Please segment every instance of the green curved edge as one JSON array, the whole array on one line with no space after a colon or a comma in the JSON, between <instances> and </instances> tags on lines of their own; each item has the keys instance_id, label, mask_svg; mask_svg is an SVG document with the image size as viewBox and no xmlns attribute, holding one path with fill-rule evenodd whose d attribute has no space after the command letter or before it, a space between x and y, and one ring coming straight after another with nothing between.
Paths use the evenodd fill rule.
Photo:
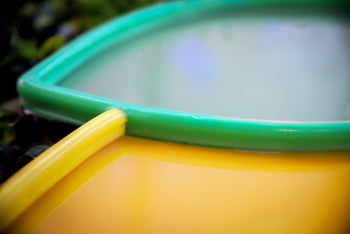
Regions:
<instances>
[{"instance_id":1,"label":"green curved edge","mask_svg":"<svg viewBox=\"0 0 350 234\"><path fill-rule=\"evenodd\" d=\"M350 150L350 121L332 122L301 122L263 121L230 119L169 111L132 105L94 96L57 86L56 84L85 61L110 46L136 36L139 32L146 32L155 28L159 25L181 20L191 19L194 15L239 8L243 7L247 8L279 6L310 8L341 9L340 1L283 1L260 1L256 0L244 1L212 0L205 1L176 2L160 5L134 13L108 23L84 35L71 43L29 71L20 78L17 85L18 91L25 106L40 115L67 122L78 124L82 124L99 114L110 108L118 108L124 111L128 118L126 134L135 136L167 141L226 148L232 148L244 150L275 151L321 151Z\"/></svg>"}]
</instances>

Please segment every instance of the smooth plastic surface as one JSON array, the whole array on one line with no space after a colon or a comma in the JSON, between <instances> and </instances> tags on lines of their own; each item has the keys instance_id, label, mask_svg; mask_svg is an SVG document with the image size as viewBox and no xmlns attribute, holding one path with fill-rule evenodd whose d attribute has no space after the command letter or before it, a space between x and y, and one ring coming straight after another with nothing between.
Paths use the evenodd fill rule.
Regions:
<instances>
[{"instance_id":1,"label":"smooth plastic surface","mask_svg":"<svg viewBox=\"0 0 350 234\"><path fill-rule=\"evenodd\" d=\"M350 152L316 153L263 153L209 148L162 142L125 136L112 142L94 154L54 185L19 217L6 231L12 233L197 233L345 233L349 230L350 194Z\"/></svg>"},{"instance_id":2,"label":"smooth plastic surface","mask_svg":"<svg viewBox=\"0 0 350 234\"><path fill-rule=\"evenodd\" d=\"M102 148L109 143L124 134L126 118L123 112L113 109L104 113L90 121L64 138L59 142L47 150L37 158L28 164L4 183L0 188L0 232L2 231L55 184L68 174L75 168Z\"/></svg>"},{"instance_id":3,"label":"smooth plastic surface","mask_svg":"<svg viewBox=\"0 0 350 234\"><path fill-rule=\"evenodd\" d=\"M238 119L218 117L151 108L124 103L64 88L57 85L83 64L91 58L98 58L98 54L116 45L125 43L146 33L156 33L158 29L179 22L191 22L211 15L243 13L250 10L265 9L272 11L278 11L284 9L303 12L307 15L311 12L327 12L344 18L345 6L342 1L218 1L194 1L169 3L134 13L111 22L81 37L25 74L18 82L18 89L21 97L26 107L41 115L66 121L81 124L108 109L114 107L123 110L128 117L128 123L126 127L126 134L129 135L161 140L199 145L248 150L277 151L323 151L346 150L350 149L350 121L297 122Z\"/></svg>"},{"instance_id":4,"label":"smooth plastic surface","mask_svg":"<svg viewBox=\"0 0 350 234\"><path fill-rule=\"evenodd\" d=\"M0 187L0 232L11 233L233 233L345 233L349 230L350 194L350 151L336 152L292 153L254 152L202 147L123 136L126 117L121 111L113 109L106 112L90 121L63 139L32 161Z\"/></svg>"}]
</instances>

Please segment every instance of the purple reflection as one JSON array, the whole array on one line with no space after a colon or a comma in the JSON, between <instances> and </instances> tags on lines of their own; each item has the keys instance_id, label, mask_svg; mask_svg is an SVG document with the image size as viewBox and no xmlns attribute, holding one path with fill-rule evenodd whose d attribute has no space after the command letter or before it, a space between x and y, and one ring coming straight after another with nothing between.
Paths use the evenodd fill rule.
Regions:
<instances>
[{"instance_id":1,"label":"purple reflection","mask_svg":"<svg viewBox=\"0 0 350 234\"><path fill-rule=\"evenodd\" d=\"M209 52L199 41L194 38L187 37L178 42L175 46L172 52L172 58L175 66L179 68L189 80L192 85L197 88L205 88L209 87L213 78L214 72L214 64L212 58L212 56Z\"/></svg>"}]
</instances>

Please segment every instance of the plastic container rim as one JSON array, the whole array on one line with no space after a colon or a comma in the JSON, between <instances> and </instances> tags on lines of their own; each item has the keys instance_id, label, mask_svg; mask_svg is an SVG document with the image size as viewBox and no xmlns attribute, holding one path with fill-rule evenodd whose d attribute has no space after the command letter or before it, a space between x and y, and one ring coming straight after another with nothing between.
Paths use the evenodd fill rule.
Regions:
<instances>
[{"instance_id":1,"label":"plastic container rim","mask_svg":"<svg viewBox=\"0 0 350 234\"><path fill-rule=\"evenodd\" d=\"M82 124L109 109L114 108L120 109L126 113L128 120L126 131L127 135L142 137L159 140L223 148L234 148L243 150L308 152L319 151L350 150L350 121L316 122L274 121L226 118L179 112L140 106L120 102L61 87L57 85L68 74L86 61L110 46L120 43L134 37L139 33L150 31L167 22L176 22L180 20L190 20L196 15L239 8L249 9L262 7L271 9L271 6L278 7L296 7L300 9L312 9L316 8L341 10L343 1L315 1L311 0L303 1L285 1L267 0L263 1L251 0L238 1L222 0L174 2L161 4L120 17L82 35L51 56L40 63L22 76L19 80L17 86L23 104L37 114L62 121L78 124Z\"/></svg>"}]
</instances>

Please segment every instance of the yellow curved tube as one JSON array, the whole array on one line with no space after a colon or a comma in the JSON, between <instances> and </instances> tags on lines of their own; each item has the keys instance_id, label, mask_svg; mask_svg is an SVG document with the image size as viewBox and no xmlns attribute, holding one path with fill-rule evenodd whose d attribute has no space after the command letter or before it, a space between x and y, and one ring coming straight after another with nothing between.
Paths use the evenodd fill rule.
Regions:
<instances>
[{"instance_id":1,"label":"yellow curved tube","mask_svg":"<svg viewBox=\"0 0 350 234\"><path fill-rule=\"evenodd\" d=\"M117 138L124 135L126 118L123 112L115 109L111 109L88 122L67 136L43 153L37 158L28 164L13 176L0 187L0 231L4 230L12 222L26 209L51 187L84 161L103 147Z\"/></svg>"}]
</instances>

